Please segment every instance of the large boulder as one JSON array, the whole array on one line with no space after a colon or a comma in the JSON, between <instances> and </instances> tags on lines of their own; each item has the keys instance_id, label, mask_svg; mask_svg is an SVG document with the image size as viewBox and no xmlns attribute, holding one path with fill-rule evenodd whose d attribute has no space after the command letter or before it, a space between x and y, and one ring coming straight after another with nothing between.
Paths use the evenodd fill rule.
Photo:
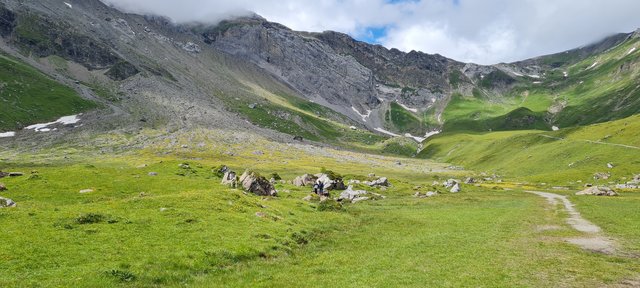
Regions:
<instances>
[{"instance_id":1,"label":"large boulder","mask_svg":"<svg viewBox=\"0 0 640 288\"><path fill-rule=\"evenodd\" d=\"M319 174L315 175L317 178L316 182L320 182L324 184L324 190L345 190L346 188L344 183L342 179L331 179L329 175L325 174Z\"/></svg>"},{"instance_id":2,"label":"large boulder","mask_svg":"<svg viewBox=\"0 0 640 288\"><path fill-rule=\"evenodd\" d=\"M17 205L13 200L6 198L0 197L0 208L16 207Z\"/></svg>"},{"instance_id":3,"label":"large boulder","mask_svg":"<svg viewBox=\"0 0 640 288\"><path fill-rule=\"evenodd\" d=\"M302 187L305 186L312 185L316 182L317 178L316 176L308 174L303 174L305 175L299 176L294 179L292 184L298 187Z\"/></svg>"},{"instance_id":4,"label":"large boulder","mask_svg":"<svg viewBox=\"0 0 640 288\"><path fill-rule=\"evenodd\" d=\"M247 170L242 175L239 180L242 187L245 191L261 196L276 196L277 192L272 184L264 177L254 172Z\"/></svg>"},{"instance_id":5,"label":"large boulder","mask_svg":"<svg viewBox=\"0 0 640 288\"><path fill-rule=\"evenodd\" d=\"M586 189L582 191L576 193L576 195L584 195L605 196L617 196L618 194L610 188L602 186L592 186L594 187L589 187Z\"/></svg>"},{"instance_id":6,"label":"large boulder","mask_svg":"<svg viewBox=\"0 0 640 288\"><path fill-rule=\"evenodd\" d=\"M237 176L235 172L227 169L227 170L224 174L222 179L221 184L231 186L232 188L236 188L237 186Z\"/></svg>"}]
</instances>

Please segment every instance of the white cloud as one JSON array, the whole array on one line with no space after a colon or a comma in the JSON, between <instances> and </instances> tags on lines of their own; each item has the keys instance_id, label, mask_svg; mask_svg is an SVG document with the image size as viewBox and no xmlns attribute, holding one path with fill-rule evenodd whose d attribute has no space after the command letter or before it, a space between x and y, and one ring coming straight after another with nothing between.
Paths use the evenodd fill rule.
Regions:
<instances>
[{"instance_id":1,"label":"white cloud","mask_svg":"<svg viewBox=\"0 0 640 288\"><path fill-rule=\"evenodd\" d=\"M387 36L379 40L386 46L406 51L415 50L431 53L436 53L461 61L469 61L484 64L513 61L574 48L600 39L608 35L619 32L628 32L640 27L640 18L636 15L640 8L640 0L594 0L586 1L564 0L488 0L484 1L470 0L436 0L402 1L393 5L384 0L236 0L232 1L216 0L102 0L133 12L166 15L179 22L197 21L216 22L230 16L237 16L253 11L272 21L281 23L295 30L314 31L334 30L357 36L365 36L367 27L390 26Z\"/></svg>"}]
</instances>

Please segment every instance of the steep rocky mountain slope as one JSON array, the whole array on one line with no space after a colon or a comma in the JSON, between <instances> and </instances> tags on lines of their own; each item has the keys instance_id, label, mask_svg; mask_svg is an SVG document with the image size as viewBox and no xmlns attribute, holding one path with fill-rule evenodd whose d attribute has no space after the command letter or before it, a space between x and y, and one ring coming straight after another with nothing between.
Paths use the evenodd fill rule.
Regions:
<instances>
[{"instance_id":1,"label":"steep rocky mountain slope","mask_svg":"<svg viewBox=\"0 0 640 288\"><path fill-rule=\"evenodd\" d=\"M38 77L47 77L67 88L66 97L51 97L46 89L2 90L3 114L15 114L18 110L26 116L17 120L10 117L0 118L2 130L15 130L37 122L53 121L57 117L85 111L86 131L124 130L133 131L144 128L188 129L192 127L213 127L227 129L252 129L273 138L290 139L295 136L316 141L363 149L393 147L406 147L406 143L383 141L390 135L412 136L418 141L434 131L480 131L534 129L551 130L554 126L566 127L619 119L640 112L638 84L639 58L637 33L615 35L598 43L578 49L514 63L485 66L455 61L442 56L413 51L407 53L357 41L346 35L335 32L312 33L295 31L257 16L228 20L215 25L193 24L175 24L162 17L127 14L107 6L98 0L76 1L24 1L2 0L0 7L0 32L3 57L20 66L38 70ZM23 85L34 80L25 77L11 81ZM51 108L45 114L40 106ZM9 64L2 62L5 71Z\"/></svg>"}]
</instances>

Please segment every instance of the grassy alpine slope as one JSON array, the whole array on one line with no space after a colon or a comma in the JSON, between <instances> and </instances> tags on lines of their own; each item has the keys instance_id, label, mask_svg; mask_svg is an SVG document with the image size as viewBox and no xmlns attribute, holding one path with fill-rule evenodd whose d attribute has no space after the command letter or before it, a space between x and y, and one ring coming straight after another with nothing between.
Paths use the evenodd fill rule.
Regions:
<instances>
[{"instance_id":1,"label":"grassy alpine slope","mask_svg":"<svg viewBox=\"0 0 640 288\"><path fill-rule=\"evenodd\" d=\"M548 209L547 201L521 191L530 188L509 184L465 185L459 194L443 193L433 198L420 199L410 196L416 191L432 190L431 183L452 177L460 178L473 172L446 170L445 165L423 160L393 158L298 145L284 145L242 136L228 143L219 141L214 131L200 131L181 135L176 142L158 141L142 150L104 157L69 144L35 154L4 150L0 155L3 171L35 171L29 176L1 179L10 188L0 194L16 201L19 207L0 210L5 236L0 243L0 269L4 272L0 287L40 286L45 287L156 287L160 286L239 287L414 286L465 287L583 287L617 283L637 276L640 266L637 258L588 252L566 243L562 239L581 235L565 225L563 212ZM383 200L346 205L340 210L327 210L316 202L302 201L309 189L278 183L279 197L257 197L222 185L211 169L225 163L237 172L249 168L266 175L276 172L286 180L305 173L317 173L322 166L343 175L348 179L366 179L369 173L390 177L393 186L386 190L373 189L389 197ZM607 234L617 239L626 251L640 251L634 229L639 217L635 212L640 196L631 192L602 206L583 200L584 216L605 228ZM177 148L194 141L206 144L191 148ZM177 166L184 162L190 163L189 170ZM549 225L558 226L553 230L540 229ZM626 209L609 210L619 204ZM81 194L85 188L94 191Z\"/></svg>"},{"instance_id":2,"label":"grassy alpine slope","mask_svg":"<svg viewBox=\"0 0 640 288\"><path fill-rule=\"evenodd\" d=\"M454 163L473 170L506 175L524 180L555 183L565 185L577 185L576 181L591 182L593 174L599 172L611 172L612 180L621 181L638 173L640 162L637 157L640 150L640 116L636 115L625 119L581 127L563 129L559 131L511 131L488 133L454 133L437 136L425 143L425 148L420 152L419 157ZM613 169L608 168L607 163L615 164Z\"/></svg>"},{"instance_id":3,"label":"grassy alpine slope","mask_svg":"<svg viewBox=\"0 0 640 288\"><path fill-rule=\"evenodd\" d=\"M11 131L32 124L52 121L61 116L75 114L96 107L96 104L83 99L72 89L60 84L37 70L15 59L4 55L0 55L0 78L2 82L0 92L0 131Z\"/></svg>"}]
</instances>

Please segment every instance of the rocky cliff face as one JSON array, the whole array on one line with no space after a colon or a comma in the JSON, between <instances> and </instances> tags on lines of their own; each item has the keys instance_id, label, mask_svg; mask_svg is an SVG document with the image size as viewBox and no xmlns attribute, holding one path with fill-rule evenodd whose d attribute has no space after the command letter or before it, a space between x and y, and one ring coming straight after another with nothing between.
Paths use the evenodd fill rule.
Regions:
<instances>
[{"instance_id":1,"label":"rocky cliff face","mask_svg":"<svg viewBox=\"0 0 640 288\"><path fill-rule=\"evenodd\" d=\"M247 120L257 126L320 140L351 134L350 126L366 127L374 133L423 135L441 128L484 131L516 126L520 129L546 128L570 103L567 97L560 99L558 89L574 89L572 85L588 84L593 70L581 61L602 54L630 41L634 34L619 34L598 43L562 53L517 62L486 66L459 62L442 56L413 51L409 53L357 41L345 34L334 32L312 33L295 31L257 16L228 20L215 25L177 25L163 17L126 14L105 5L97 0L79 1L73 4L51 0L0 0L0 35L9 46L6 51L26 61L45 63L52 55L62 58L71 69L55 67L52 76L86 83L112 91L120 102L107 104L119 107L135 121L184 125L244 125ZM626 75L637 70L634 60L622 60L617 73ZM528 104L528 96L532 90L549 99ZM553 112L539 111L539 103L550 102ZM461 119L447 119L446 114L463 118L458 124L445 125ZM522 107L529 109L527 113L512 113ZM526 114L527 119L513 119L521 114ZM617 58L635 56L630 52ZM607 73L592 73L598 77ZM41 67L44 71L53 67Z\"/></svg>"}]
</instances>

